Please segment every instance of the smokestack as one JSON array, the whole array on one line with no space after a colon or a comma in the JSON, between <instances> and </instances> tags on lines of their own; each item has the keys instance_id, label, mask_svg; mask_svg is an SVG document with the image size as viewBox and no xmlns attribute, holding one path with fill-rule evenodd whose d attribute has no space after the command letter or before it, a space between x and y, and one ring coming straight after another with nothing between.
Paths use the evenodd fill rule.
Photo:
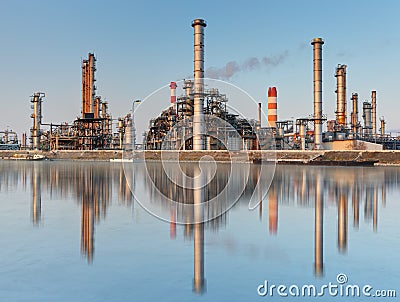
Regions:
<instances>
[{"instance_id":1,"label":"smokestack","mask_svg":"<svg viewBox=\"0 0 400 302\"><path fill-rule=\"evenodd\" d=\"M377 133L376 120L376 91L372 91L371 94L372 112L372 135L375 137Z\"/></svg>"},{"instance_id":2,"label":"smokestack","mask_svg":"<svg viewBox=\"0 0 400 302\"><path fill-rule=\"evenodd\" d=\"M337 79L337 91L336 89L337 97L337 101L336 120L337 124L341 126L341 128L345 128L346 126L346 116L347 118L346 109L346 99L347 101L346 92L346 65L338 65L335 76Z\"/></svg>"},{"instance_id":3,"label":"smokestack","mask_svg":"<svg viewBox=\"0 0 400 302\"><path fill-rule=\"evenodd\" d=\"M276 87L269 87L268 92L268 122L270 127L276 128L277 114L277 92Z\"/></svg>"},{"instance_id":4,"label":"smokestack","mask_svg":"<svg viewBox=\"0 0 400 302\"><path fill-rule=\"evenodd\" d=\"M170 82L170 102L171 106L175 105L176 101L176 90L177 86L176 82Z\"/></svg>"},{"instance_id":5,"label":"smokestack","mask_svg":"<svg viewBox=\"0 0 400 302\"><path fill-rule=\"evenodd\" d=\"M314 38L311 43L313 46L313 59L314 73L313 71L314 79L314 148L318 150L322 148L322 46L325 42L320 38Z\"/></svg>"},{"instance_id":6,"label":"smokestack","mask_svg":"<svg viewBox=\"0 0 400 302\"><path fill-rule=\"evenodd\" d=\"M352 96L352 104L353 110L351 114L351 121L352 131L357 137L358 131L358 95L357 93L353 93Z\"/></svg>"},{"instance_id":7,"label":"smokestack","mask_svg":"<svg viewBox=\"0 0 400 302\"><path fill-rule=\"evenodd\" d=\"M201 19L196 19L192 22L192 26L194 29L194 106L193 129L193 150L204 150L204 120L204 61L204 29L206 25L205 21Z\"/></svg>"},{"instance_id":8,"label":"smokestack","mask_svg":"<svg viewBox=\"0 0 400 302\"><path fill-rule=\"evenodd\" d=\"M258 118L259 126L261 129L261 125L262 111L262 103L258 103Z\"/></svg>"},{"instance_id":9,"label":"smokestack","mask_svg":"<svg viewBox=\"0 0 400 302\"><path fill-rule=\"evenodd\" d=\"M385 133L385 127L386 123L384 117L381 117L380 120L380 125L381 123L380 130L381 137L384 137Z\"/></svg>"}]
</instances>

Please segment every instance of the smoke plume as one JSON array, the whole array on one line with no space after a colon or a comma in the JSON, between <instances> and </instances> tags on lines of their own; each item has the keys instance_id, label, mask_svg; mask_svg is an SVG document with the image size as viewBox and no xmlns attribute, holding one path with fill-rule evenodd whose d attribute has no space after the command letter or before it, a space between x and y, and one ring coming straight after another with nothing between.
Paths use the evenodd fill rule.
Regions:
<instances>
[{"instance_id":1,"label":"smoke plume","mask_svg":"<svg viewBox=\"0 0 400 302\"><path fill-rule=\"evenodd\" d=\"M240 64L236 61L232 61L228 62L225 66L217 68L218 67L210 67L206 69L206 77L211 78L217 79L228 80L236 74L243 71L251 71L257 69L261 67L275 67L283 63L288 55L288 50L280 54L268 57L259 58L255 57L250 57Z\"/></svg>"}]
</instances>

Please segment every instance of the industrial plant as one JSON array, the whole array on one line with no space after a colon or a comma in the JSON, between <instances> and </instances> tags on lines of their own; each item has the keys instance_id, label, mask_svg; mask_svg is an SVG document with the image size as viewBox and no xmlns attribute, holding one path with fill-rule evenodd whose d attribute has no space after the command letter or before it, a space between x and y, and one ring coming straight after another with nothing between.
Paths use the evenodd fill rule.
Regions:
<instances>
[{"instance_id":1,"label":"industrial plant","mask_svg":"<svg viewBox=\"0 0 400 302\"><path fill-rule=\"evenodd\" d=\"M22 133L22 139L18 140L17 133L8 130L0 132L0 150L41 150L46 151L69 150L160 150L166 147L176 150L341 150L400 150L400 139L387 134L385 128L386 122L384 117L377 118L377 91L371 90L371 100L365 101L359 106L358 92L353 92L348 100L346 84L347 77L346 73L347 65L339 64L336 68L336 104L335 119L329 120L323 110L322 87L322 56L324 41L320 38L316 38L311 41L313 52L313 111L309 116L299 117L294 120L279 120L278 110L277 87L268 87L266 104L267 112L267 125L262 127L262 103L258 103L258 118L253 119L240 116L227 110L228 95L214 87L205 89L204 78L204 32L207 25L203 19L196 19L191 23L194 30L194 79L183 79L182 94L177 95L177 82L170 82L170 100L165 109L161 109L160 115L150 119L148 128L142 138L136 139L136 133L133 119L134 109L125 116L113 119L108 108L109 104L96 94L95 78L96 60L94 53L89 53L87 59L82 60L82 87L81 114L71 123L58 123L44 122L41 109L45 103L45 92L36 92L31 96L32 110L32 126L29 137L26 133ZM230 125L232 129L221 134L217 124L211 132L205 128L210 116L217 118ZM350 112L347 100L351 103L352 107ZM264 138L272 136L273 142Z\"/></svg>"},{"instance_id":2,"label":"industrial plant","mask_svg":"<svg viewBox=\"0 0 400 302\"><path fill-rule=\"evenodd\" d=\"M81 115L76 118L72 123L65 122L59 124L43 122L42 109L46 93L36 92L31 97L32 108L33 112L31 116L33 122L30 131L30 145L27 144L27 137L24 132L21 144L21 149L42 150L48 151L61 150L98 150L121 149L125 148L127 144L131 144L132 126L130 113L123 117L117 119L117 129L113 133L113 127L114 121L111 115L108 111L108 103L102 100L101 96L96 95L95 77L96 65L96 59L94 53L89 53L87 59L82 60L82 108Z\"/></svg>"}]
</instances>

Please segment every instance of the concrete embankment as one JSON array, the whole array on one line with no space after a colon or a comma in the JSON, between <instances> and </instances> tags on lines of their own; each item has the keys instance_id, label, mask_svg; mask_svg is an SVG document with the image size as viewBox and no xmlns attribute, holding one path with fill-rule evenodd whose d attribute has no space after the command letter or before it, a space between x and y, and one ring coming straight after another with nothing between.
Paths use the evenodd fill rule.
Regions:
<instances>
[{"instance_id":1,"label":"concrete embankment","mask_svg":"<svg viewBox=\"0 0 400 302\"><path fill-rule=\"evenodd\" d=\"M374 162L378 165L400 165L400 151L393 151L389 150L381 151L354 151L350 150L336 151L308 151L286 150L279 150L275 151L258 151L238 152L216 151L162 151L139 151L135 153L134 157L153 161L166 160L197 161L202 158L206 160L210 155L214 160L225 162L233 160L238 162L245 161L255 162L264 161L274 161L280 164L335 164L344 165L353 163ZM27 154L40 154L54 160L76 160L99 161L108 161L111 159L117 159L126 158L128 154L118 150L69 151L17 151L13 150L7 151L0 151L0 159L12 159L16 153L20 156Z\"/></svg>"}]
</instances>

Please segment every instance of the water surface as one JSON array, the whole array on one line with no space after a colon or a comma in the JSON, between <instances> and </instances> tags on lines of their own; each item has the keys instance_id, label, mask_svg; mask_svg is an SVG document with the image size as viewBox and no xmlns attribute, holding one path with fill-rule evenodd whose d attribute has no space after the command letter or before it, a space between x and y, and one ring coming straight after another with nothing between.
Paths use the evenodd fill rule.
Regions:
<instances>
[{"instance_id":1,"label":"water surface","mask_svg":"<svg viewBox=\"0 0 400 302\"><path fill-rule=\"evenodd\" d=\"M269 192L258 208L249 212L248 204L257 176L257 166L253 167L241 198L228 212L207 223L181 225L172 222L180 213L178 208L160 207L171 216L172 223L163 221L147 213L135 200L126 181L122 165L117 163L81 162L4 162L0 163L0 230L2 243L0 249L0 301L231 301L290 300L290 298L257 296L257 286L267 280L276 284L323 284L335 280L338 273L345 273L352 284L371 284L375 288L396 290L400 295L400 218L400 169L391 167L322 167L278 166ZM158 164L149 167L152 172L154 185L145 181L143 165L135 167L135 179L133 188L154 203L163 202L156 196L154 187L163 188L162 194L191 203L192 193L170 185L163 175ZM225 186L230 172L221 167L205 195L210 196ZM313 298L291 298L300 301L317 300L330 301L352 299L335 297ZM234 182L239 184L247 180L236 167ZM227 200L234 193L231 189L227 194Z\"/></svg>"}]
</instances>

